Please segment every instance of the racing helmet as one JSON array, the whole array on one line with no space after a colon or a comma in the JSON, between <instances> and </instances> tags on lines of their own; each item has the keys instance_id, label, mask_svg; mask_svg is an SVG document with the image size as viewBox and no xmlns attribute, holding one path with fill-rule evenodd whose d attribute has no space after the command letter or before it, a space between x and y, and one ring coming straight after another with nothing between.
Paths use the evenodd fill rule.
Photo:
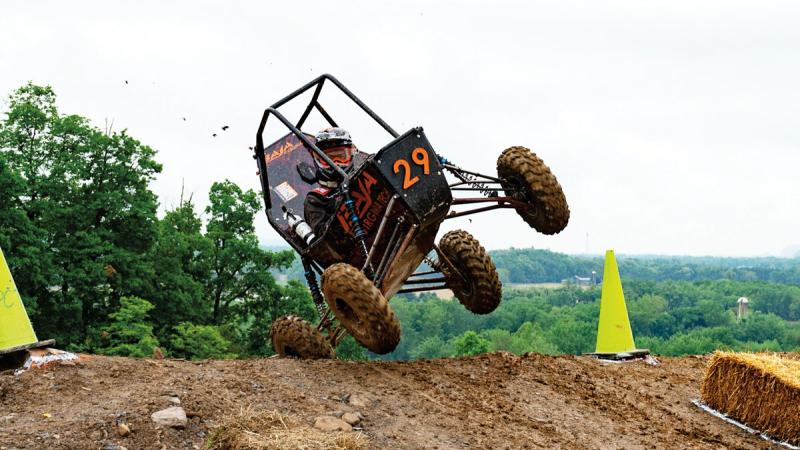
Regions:
<instances>
[{"instance_id":1,"label":"racing helmet","mask_svg":"<svg viewBox=\"0 0 800 450\"><path fill-rule=\"evenodd\" d=\"M338 166L346 172L352 167L353 157L358 150L353 144L349 132L342 128L336 127L332 127L319 131L316 136L316 145ZM314 160L324 178L332 179L335 175L335 170L323 159L314 152L311 152Z\"/></svg>"}]
</instances>

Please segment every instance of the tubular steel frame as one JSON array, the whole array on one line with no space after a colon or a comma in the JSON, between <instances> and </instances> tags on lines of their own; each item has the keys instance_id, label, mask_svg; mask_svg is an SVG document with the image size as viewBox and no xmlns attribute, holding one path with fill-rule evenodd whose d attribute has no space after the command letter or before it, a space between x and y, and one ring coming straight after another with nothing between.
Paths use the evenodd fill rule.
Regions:
<instances>
[{"instance_id":1,"label":"tubular steel frame","mask_svg":"<svg viewBox=\"0 0 800 450\"><path fill-rule=\"evenodd\" d=\"M322 74L265 109L258 128L253 156L257 161L265 207L270 210L271 203L263 134L269 117L273 116L294 134L308 148L335 170L340 178L342 191L349 198L349 176L306 136L300 129L315 108L331 126L339 126L318 101L326 80L333 84L395 139L399 137L398 133L336 78L329 74ZM504 186L505 182L498 178L460 168L440 156L440 163L459 181L449 184L450 192L480 192L483 196L475 197L453 198L452 206L488 203L489 205L461 211L450 211L444 220L496 209L518 208L529 209L530 205L513 197L520 192L518 188ZM443 262L448 266L450 273L461 274L434 243L434 248L439 260L430 264L432 270L411 274L397 293L423 292L447 288L446 275L441 271ZM406 231L402 241L396 235L401 227L397 224L392 233L390 245L386 250L393 255L383 255L373 281L379 287L383 280L412 238L416 227ZM313 88L311 99L297 122L293 124L277 109ZM334 324L330 309L326 307L317 328L328 330L331 343L334 347L343 333L341 326L331 329ZM366 263L362 271L370 265L374 248L368 251L364 247ZM322 273L321 268L314 261L305 262L313 272ZM388 217L387 213L383 218L379 232L383 232L384 224ZM308 287L318 292L320 286ZM500 190L506 195L500 196Z\"/></svg>"},{"instance_id":2,"label":"tubular steel frame","mask_svg":"<svg viewBox=\"0 0 800 450\"><path fill-rule=\"evenodd\" d=\"M301 129L312 109L316 109L332 127L338 125L319 102L319 97L326 79L337 87L394 138L399 137L398 133L331 74L323 74L265 109L257 132L254 158L258 161L259 170L261 174L262 189L266 208L271 208L271 202L268 186L268 173L266 169L265 152L263 137L263 133L270 115L274 116L310 149L336 171L342 180L342 189L345 193L349 191L347 174L337 165L320 149L305 136ZM283 105L303 94L311 88L315 88L310 101L297 123L293 124L277 110Z\"/></svg>"}]
</instances>

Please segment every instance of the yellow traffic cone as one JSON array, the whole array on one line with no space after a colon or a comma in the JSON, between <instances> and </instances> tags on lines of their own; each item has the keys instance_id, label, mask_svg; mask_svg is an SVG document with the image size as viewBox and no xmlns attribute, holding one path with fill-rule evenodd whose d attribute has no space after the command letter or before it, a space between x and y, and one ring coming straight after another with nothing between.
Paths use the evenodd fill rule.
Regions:
<instances>
[{"instance_id":1,"label":"yellow traffic cone","mask_svg":"<svg viewBox=\"0 0 800 450\"><path fill-rule=\"evenodd\" d=\"M636 349L627 311L621 282L613 250L607 250L605 261L596 347L595 353L591 355L606 359L625 359L644 356L649 354L649 350Z\"/></svg>"},{"instance_id":2,"label":"yellow traffic cone","mask_svg":"<svg viewBox=\"0 0 800 450\"><path fill-rule=\"evenodd\" d=\"M36 336L18 292L1 248L0 251L0 355L36 347L51 345L54 341L39 342Z\"/></svg>"}]
</instances>

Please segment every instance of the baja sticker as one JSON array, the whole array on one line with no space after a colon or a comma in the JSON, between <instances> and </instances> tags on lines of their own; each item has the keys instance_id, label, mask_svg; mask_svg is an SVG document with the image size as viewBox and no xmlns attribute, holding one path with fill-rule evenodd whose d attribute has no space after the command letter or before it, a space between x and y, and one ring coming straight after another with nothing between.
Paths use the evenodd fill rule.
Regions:
<instances>
[{"instance_id":1,"label":"baja sticker","mask_svg":"<svg viewBox=\"0 0 800 450\"><path fill-rule=\"evenodd\" d=\"M292 199L298 196L298 194L291 186L288 182L283 182L274 188L274 189L284 202L288 202Z\"/></svg>"},{"instance_id":2,"label":"baja sticker","mask_svg":"<svg viewBox=\"0 0 800 450\"><path fill-rule=\"evenodd\" d=\"M268 163L285 155L292 152L298 148L300 148L303 142L289 140L294 137L292 135L289 139L288 137L285 142L278 148L269 154L265 156L265 161Z\"/></svg>"}]
</instances>

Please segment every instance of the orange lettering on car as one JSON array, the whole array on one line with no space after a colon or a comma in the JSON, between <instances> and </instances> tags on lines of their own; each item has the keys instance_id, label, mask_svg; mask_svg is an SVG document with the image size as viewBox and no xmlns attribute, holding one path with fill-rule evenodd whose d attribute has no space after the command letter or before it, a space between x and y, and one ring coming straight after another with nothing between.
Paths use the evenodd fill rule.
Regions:
<instances>
[{"instance_id":1,"label":"orange lettering on car","mask_svg":"<svg viewBox=\"0 0 800 450\"><path fill-rule=\"evenodd\" d=\"M302 145L298 142L293 142L288 140L277 149L265 157L265 161L268 163L277 159L284 155L292 152Z\"/></svg>"},{"instance_id":2,"label":"orange lettering on car","mask_svg":"<svg viewBox=\"0 0 800 450\"><path fill-rule=\"evenodd\" d=\"M351 190L351 197L353 200L356 213L360 219L363 219L373 204L372 189L378 182L372 175L365 171L358 177L358 190ZM337 217L345 232L351 233L351 222L347 210L346 205L342 204L338 210ZM365 231L369 231L369 227L365 227Z\"/></svg>"}]
</instances>

